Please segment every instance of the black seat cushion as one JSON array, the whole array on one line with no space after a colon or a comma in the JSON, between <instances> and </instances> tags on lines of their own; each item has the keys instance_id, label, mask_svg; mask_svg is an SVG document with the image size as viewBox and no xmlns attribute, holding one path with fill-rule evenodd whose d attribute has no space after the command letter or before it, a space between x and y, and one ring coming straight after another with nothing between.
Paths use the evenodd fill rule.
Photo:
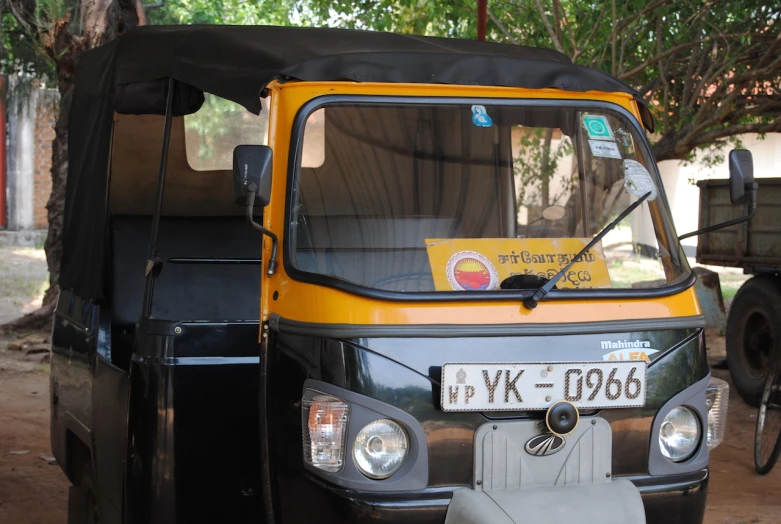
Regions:
<instances>
[{"instance_id":1,"label":"black seat cushion","mask_svg":"<svg viewBox=\"0 0 781 524\"><path fill-rule=\"evenodd\" d=\"M259 320L260 282L261 264L186 264L164 263L162 271L156 280L152 313L155 318L186 321L201 320L223 321L228 320ZM262 237L247 224L242 217L163 217L160 224L158 244L161 258L211 258L260 259ZM144 274L151 228L151 217L114 216L111 223L111 298L112 322L115 327L133 326L140 315L144 289Z\"/></svg>"}]
</instances>

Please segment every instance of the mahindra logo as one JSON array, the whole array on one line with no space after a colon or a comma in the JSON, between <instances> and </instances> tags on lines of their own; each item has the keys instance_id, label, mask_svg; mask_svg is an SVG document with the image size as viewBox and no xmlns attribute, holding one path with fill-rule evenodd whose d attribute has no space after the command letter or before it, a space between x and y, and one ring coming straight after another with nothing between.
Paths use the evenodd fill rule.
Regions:
<instances>
[{"instance_id":1,"label":"mahindra logo","mask_svg":"<svg viewBox=\"0 0 781 524\"><path fill-rule=\"evenodd\" d=\"M536 456L546 456L554 454L564 447L565 441L562 437L556 435L544 434L531 438L524 446L525 451L531 455Z\"/></svg>"}]
</instances>

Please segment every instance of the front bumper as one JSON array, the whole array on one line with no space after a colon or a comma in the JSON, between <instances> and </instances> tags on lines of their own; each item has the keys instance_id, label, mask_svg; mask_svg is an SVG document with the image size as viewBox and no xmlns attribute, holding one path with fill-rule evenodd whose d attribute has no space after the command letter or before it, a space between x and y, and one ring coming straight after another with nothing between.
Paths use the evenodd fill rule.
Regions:
<instances>
[{"instance_id":1,"label":"front bumper","mask_svg":"<svg viewBox=\"0 0 781 524\"><path fill-rule=\"evenodd\" d=\"M310 478L296 483L300 495L305 497L309 495L318 500L320 522L331 522L326 515L336 517L332 522L348 523L371 522L387 524L437 523L442 524L445 520L452 494L449 490L427 490L423 492L381 494L338 489ZM633 482L640 492L645 510L647 524L698 524L702 522L705 509L709 473L707 468L690 474L671 476L661 476L623 477ZM312 507L306 504L281 501L282 524L312 522Z\"/></svg>"},{"instance_id":2,"label":"front bumper","mask_svg":"<svg viewBox=\"0 0 781 524\"><path fill-rule=\"evenodd\" d=\"M645 508L647 523L681 524L698 523L702 522L706 505L709 472L707 468L692 473L676 476L630 478L640 492Z\"/></svg>"}]
</instances>

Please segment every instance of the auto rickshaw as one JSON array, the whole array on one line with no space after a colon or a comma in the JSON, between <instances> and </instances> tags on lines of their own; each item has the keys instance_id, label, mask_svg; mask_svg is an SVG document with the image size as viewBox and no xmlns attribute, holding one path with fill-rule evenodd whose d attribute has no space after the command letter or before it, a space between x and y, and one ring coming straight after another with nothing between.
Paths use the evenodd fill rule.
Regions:
<instances>
[{"instance_id":1,"label":"auto rickshaw","mask_svg":"<svg viewBox=\"0 0 781 524\"><path fill-rule=\"evenodd\" d=\"M69 523L340 523L701 522L706 500L709 452L723 440L728 392L723 382L712 379L705 358L704 321L644 128L653 132L652 116L637 92L611 76L576 64L553 50L456 40L330 29L196 26L137 28L82 56L71 100L69 158L60 294L54 319L51 395L52 449L70 482ZM750 154L737 152L732 171L735 199L752 197ZM652 232L638 255L637 230Z\"/></svg>"}]
</instances>

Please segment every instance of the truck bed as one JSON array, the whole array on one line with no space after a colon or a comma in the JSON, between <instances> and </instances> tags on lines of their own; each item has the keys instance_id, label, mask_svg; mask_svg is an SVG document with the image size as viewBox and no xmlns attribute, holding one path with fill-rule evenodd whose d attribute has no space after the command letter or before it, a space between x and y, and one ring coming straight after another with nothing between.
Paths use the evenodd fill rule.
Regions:
<instances>
[{"instance_id":1,"label":"truck bed","mask_svg":"<svg viewBox=\"0 0 781 524\"><path fill-rule=\"evenodd\" d=\"M757 194L757 210L755 215L749 222L708 233L699 236L695 261L700 264L742 268L747 273L761 273L781 270L781 178L763 178L757 180L759 187ZM699 216L699 228L710 226L745 215L749 205L742 206L732 205L729 199L729 180L704 180L697 183L700 189Z\"/></svg>"}]
</instances>

